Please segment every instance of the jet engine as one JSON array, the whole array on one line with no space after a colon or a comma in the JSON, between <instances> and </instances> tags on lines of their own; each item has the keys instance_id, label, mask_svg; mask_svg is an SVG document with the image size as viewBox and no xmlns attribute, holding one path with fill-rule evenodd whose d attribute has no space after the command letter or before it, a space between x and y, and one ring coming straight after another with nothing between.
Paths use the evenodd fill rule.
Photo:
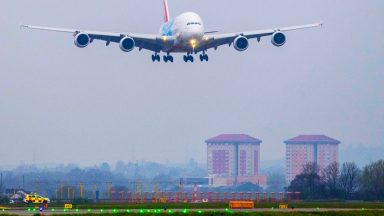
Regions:
<instances>
[{"instance_id":1,"label":"jet engine","mask_svg":"<svg viewBox=\"0 0 384 216\"><path fill-rule=\"evenodd\" d=\"M91 40L88 34L80 33L79 33L75 35L74 40L75 45L80 48L84 48L89 45L89 44Z\"/></svg>"},{"instance_id":2,"label":"jet engine","mask_svg":"<svg viewBox=\"0 0 384 216\"><path fill-rule=\"evenodd\" d=\"M133 50L135 47L135 42L133 38L129 37L125 37L121 39L119 45L120 49L125 52L129 52Z\"/></svg>"},{"instance_id":3,"label":"jet engine","mask_svg":"<svg viewBox=\"0 0 384 216\"><path fill-rule=\"evenodd\" d=\"M234 43L234 48L238 51L244 51L248 49L249 45L248 39L246 37L242 36L237 36L239 37L235 38Z\"/></svg>"},{"instance_id":4,"label":"jet engine","mask_svg":"<svg viewBox=\"0 0 384 216\"><path fill-rule=\"evenodd\" d=\"M285 34L281 33L283 32L278 31L276 32L272 35L272 39L271 40L273 45L278 47L283 46L286 42L286 38Z\"/></svg>"}]
</instances>

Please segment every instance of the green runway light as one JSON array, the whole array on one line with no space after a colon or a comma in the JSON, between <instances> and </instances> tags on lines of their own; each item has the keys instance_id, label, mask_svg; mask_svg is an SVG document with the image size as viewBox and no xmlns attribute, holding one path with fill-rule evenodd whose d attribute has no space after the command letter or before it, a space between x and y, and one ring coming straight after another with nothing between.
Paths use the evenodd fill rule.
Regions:
<instances>
[{"instance_id":1,"label":"green runway light","mask_svg":"<svg viewBox=\"0 0 384 216\"><path fill-rule=\"evenodd\" d=\"M91 212L91 209L86 210L89 212Z\"/></svg>"},{"instance_id":2,"label":"green runway light","mask_svg":"<svg viewBox=\"0 0 384 216\"><path fill-rule=\"evenodd\" d=\"M74 210L77 212L79 212L79 209Z\"/></svg>"},{"instance_id":3,"label":"green runway light","mask_svg":"<svg viewBox=\"0 0 384 216\"><path fill-rule=\"evenodd\" d=\"M128 213L130 213L130 210L128 209L125 211Z\"/></svg>"},{"instance_id":4,"label":"green runway light","mask_svg":"<svg viewBox=\"0 0 384 216\"><path fill-rule=\"evenodd\" d=\"M228 211L230 209L226 208L225 211Z\"/></svg>"},{"instance_id":5,"label":"green runway light","mask_svg":"<svg viewBox=\"0 0 384 216\"><path fill-rule=\"evenodd\" d=\"M147 210L147 213L150 213L151 211L152 210Z\"/></svg>"},{"instance_id":6,"label":"green runway light","mask_svg":"<svg viewBox=\"0 0 384 216\"><path fill-rule=\"evenodd\" d=\"M54 208L50 210L53 212L56 210Z\"/></svg>"},{"instance_id":7,"label":"green runway light","mask_svg":"<svg viewBox=\"0 0 384 216\"><path fill-rule=\"evenodd\" d=\"M362 208L363 211L366 209Z\"/></svg>"},{"instance_id":8,"label":"green runway light","mask_svg":"<svg viewBox=\"0 0 384 216\"><path fill-rule=\"evenodd\" d=\"M168 213L171 214L174 212L171 210L169 210Z\"/></svg>"},{"instance_id":9,"label":"green runway light","mask_svg":"<svg viewBox=\"0 0 384 216\"><path fill-rule=\"evenodd\" d=\"M317 211L318 210L321 208L317 207Z\"/></svg>"},{"instance_id":10,"label":"green runway light","mask_svg":"<svg viewBox=\"0 0 384 216\"><path fill-rule=\"evenodd\" d=\"M139 213L144 213L144 211L145 210L141 209L140 208Z\"/></svg>"},{"instance_id":11,"label":"green runway light","mask_svg":"<svg viewBox=\"0 0 384 216\"><path fill-rule=\"evenodd\" d=\"M200 210L196 211L200 214L202 214L204 212Z\"/></svg>"},{"instance_id":12,"label":"green runway light","mask_svg":"<svg viewBox=\"0 0 384 216\"><path fill-rule=\"evenodd\" d=\"M112 210L114 214L115 213L118 211L115 209Z\"/></svg>"},{"instance_id":13,"label":"green runway light","mask_svg":"<svg viewBox=\"0 0 384 216\"><path fill-rule=\"evenodd\" d=\"M104 210L102 209L100 209L100 212L104 212Z\"/></svg>"}]
</instances>

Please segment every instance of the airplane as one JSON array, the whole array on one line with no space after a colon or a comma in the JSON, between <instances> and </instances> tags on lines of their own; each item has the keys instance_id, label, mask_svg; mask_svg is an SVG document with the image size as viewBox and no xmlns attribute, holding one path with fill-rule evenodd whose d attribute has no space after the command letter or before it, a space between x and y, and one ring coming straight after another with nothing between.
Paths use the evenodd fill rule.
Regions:
<instances>
[{"instance_id":1,"label":"airplane","mask_svg":"<svg viewBox=\"0 0 384 216\"><path fill-rule=\"evenodd\" d=\"M242 52L248 49L250 39L256 39L259 43L262 37L271 36L271 41L274 46L279 47L283 46L286 42L286 37L285 33L289 31L317 27L322 27L323 23L316 23L305 25L271 29L230 33L220 33L217 31L205 32L204 25L201 17L197 14L193 12L185 12L173 19L170 18L167 0L163 0L164 14L164 24L162 24L158 34L125 33L121 33L81 30L79 29L68 29L26 25L21 25L22 28L71 33L74 37L74 42L77 47L81 48L85 48L95 40L105 41L107 47L111 42L119 44L119 48L125 52L130 52L137 48L141 51L143 49L154 52L152 59L153 62L160 62L160 53L166 53L163 57L163 62L173 62L174 59L171 53L186 53L182 59L186 62L194 62L194 54L200 53L200 61L210 61L207 52L210 48L216 50L219 46L226 45L232 46L238 51Z\"/></svg>"}]
</instances>

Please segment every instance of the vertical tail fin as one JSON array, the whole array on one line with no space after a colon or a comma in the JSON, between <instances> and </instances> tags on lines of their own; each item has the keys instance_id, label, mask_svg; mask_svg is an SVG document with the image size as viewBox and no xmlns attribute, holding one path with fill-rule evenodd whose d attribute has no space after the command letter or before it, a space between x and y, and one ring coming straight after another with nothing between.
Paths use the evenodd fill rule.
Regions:
<instances>
[{"instance_id":1,"label":"vertical tail fin","mask_svg":"<svg viewBox=\"0 0 384 216\"><path fill-rule=\"evenodd\" d=\"M164 6L164 21L167 22L171 19L170 18L168 6L168 2L167 0L163 0Z\"/></svg>"}]
</instances>

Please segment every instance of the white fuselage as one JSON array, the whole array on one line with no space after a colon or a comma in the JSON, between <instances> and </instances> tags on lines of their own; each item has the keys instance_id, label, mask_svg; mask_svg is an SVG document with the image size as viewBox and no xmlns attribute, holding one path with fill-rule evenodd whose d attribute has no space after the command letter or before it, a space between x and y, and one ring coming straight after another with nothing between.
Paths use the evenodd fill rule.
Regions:
<instances>
[{"instance_id":1,"label":"white fuselage","mask_svg":"<svg viewBox=\"0 0 384 216\"><path fill-rule=\"evenodd\" d=\"M162 25L160 31L161 36L168 37L173 37L174 41L171 47L166 48L162 51L171 52L193 52L194 50L199 44L203 40L204 34L204 25L202 20L200 16L193 12L185 12L177 17Z\"/></svg>"}]
</instances>

